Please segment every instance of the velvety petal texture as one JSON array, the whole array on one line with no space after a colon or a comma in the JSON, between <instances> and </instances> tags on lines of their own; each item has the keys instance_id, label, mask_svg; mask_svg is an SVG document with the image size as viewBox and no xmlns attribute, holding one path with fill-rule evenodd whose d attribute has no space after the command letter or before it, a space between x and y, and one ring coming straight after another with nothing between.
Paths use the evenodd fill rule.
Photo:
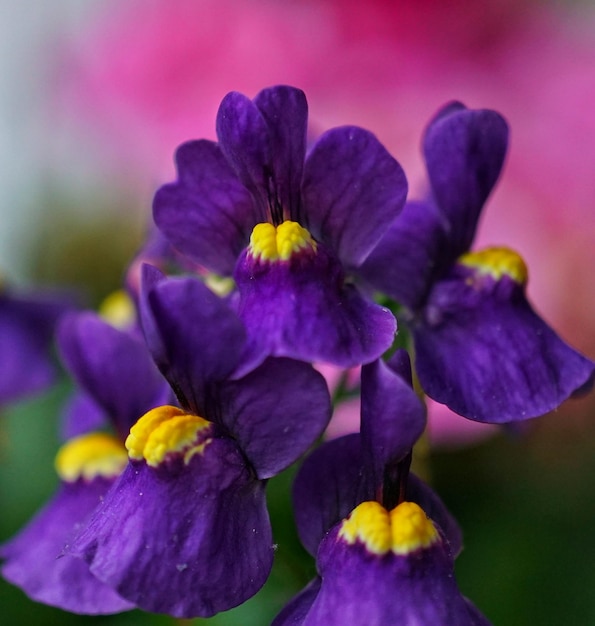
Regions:
<instances>
[{"instance_id":1,"label":"velvety petal texture","mask_svg":"<svg viewBox=\"0 0 595 626\"><path fill-rule=\"evenodd\" d=\"M145 610L182 617L209 616L242 603L256 592L268 577L273 559L272 536L265 500L264 483L254 479L236 445L230 439L214 437L187 462L177 457L151 468L144 460L131 462L118 481L108 493L86 527L71 546L70 553L82 557L88 564L92 573L127 599Z\"/></svg>"},{"instance_id":2,"label":"velvety petal texture","mask_svg":"<svg viewBox=\"0 0 595 626\"><path fill-rule=\"evenodd\" d=\"M449 257L447 262L451 262L471 247L480 213L501 172L508 144L508 125L501 115L494 111L481 109L471 110L459 103L450 103L438 112L427 128L423 142L423 150L430 182L435 201L448 222Z\"/></svg>"},{"instance_id":3,"label":"velvety petal texture","mask_svg":"<svg viewBox=\"0 0 595 626\"><path fill-rule=\"evenodd\" d=\"M153 267L145 266L140 312L143 329L149 349L157 365L175 392L181 405L197 415L204 415L209 386L226 380L238 365L245 341L245 333L242 323L226 303L212 292L200 281L194 278L177 278L167 279Z\"/></svg>"},{"instance_id":4,"label":"velvety petal texture","mask_svg":"<svg viewBox=\"0 0 595 626\"><path fill-rule=\"evenodd\" d=\"M595 368L594 364L571 348L535 313L525 297L523 287L506 275L497 280L489 276L481 276L467 268L456 265L449 278L435 284L426 305L424 316L413 328L416 351L416 367L421 384L429 396L468 418L489 423L504 423L538 416L554 409L592 378Z\"/></svg>"},{"instance_id":5,"label":"velvety petal texture","mask_svg":"<svg viewBox=\"0 0 595 626\"><path fill-rule=\"evenodd\" d=\"M1 570L3 578L23 589L32 599L73 612L91 614L106 614L119 612L134 608L133 604L125 600L109 587L93 576L84 562L79 559L62 555L64 548L101 500L114 481L98 477L90 481L81 480L71 483L63 483L57 493L16 536L0 548L0 556L4 561Z\"/></svg>"},{"instance_id":6,"label":"velvety petal texture","mask_svg":"<svg viewBox=\"0 0 595 626\"><path fill-rule=\"evenodd\" d=\"M403 170L372 133L357 127L342 127L329 130L316 143L308 156L305 166L303 187L304 213L307 227L318 240L327 244L348 269L358 268L402 209L407 193L407 183Z\"/></svg>"},{"instance_id":7,"label":"velvety petal texture","mask_svg":"<svg viewBox=\"0 0 595 626\"><path fill-rule=\"evenodd\" d=\"M434 281L444 270L440 261L446 257L449 225L446 218L432 202L406 202L403 210L388 228L380 242L374 249L360 268L359 274L371 285L410 309L415 310L422 306Z\"/></svg>"},{"instance_id":8,"label":"velvety petal texture","mask_svg":"<svg viewBox=\"0 0 595 626\"><path fill-rule=\"evenodd\" d=\"M265 218L259 215L247 190L236 177L217 144L205 140L188 142L179 147L176 154L178 180L159 189L154 198L153 213L155 223L175 248L196 262L222 275L230 275L240 252L247 245L253 224Z\"/></svg>"},{"instance_id":9,"label":"velvety petal texture","mask_svg":"<svg viewBox=\"0 0 595 626\"><path fill-rule=\"evenodd\" d=\"M290 216L299 221L301 206L300 189L302 181L306 148L306 140L308 107L305 95L301 90L286 86L278 86L262 90L254 99L254 103L267 123L271 149L274 161L269 171L275 174L271 185L277 203Z\"/></svg>"},{"instance_id":10,"label":"velvety petal texture","mask_svg":"<svg viewBox=\"0 0 595 626\"><path fill-rule=\"evenodd\" d=\"M385 626L389 624L424 626L488 626L489 622L475 610L470 609L468 603L458 590L454 576L452 560L440 540L427 548L421 548L405 555L391 553L379 555L370 552L365 545L358 542L350 545L341 538L339 524L323 539L318 556L318 567L321 580L319 592L314 595L315 588L302 599L295 614L289 613L286 621L277 620L274 625L298 624L302 626ZM305 602L311 602L310 608L302 620L292 617L305 613Z\"/></svg>"},{"instance_id":11,"label":"velvety petal texture","mask_svg":"<svg viewBox=\"0 0 595 626\"><path fill-rule=\"evenodd\" d=\"M324 443L312 452L303 463L294 481L292 497L296 526L301 543L312 556L316 555L321 541L328 530L351 512L359 502L372 496L368 494L358 498L363 477L361 442L359 434L350 434Z\"/></svg>"},{"instance_id":12,"label":"velvety petal texture","mask_svg":"<svg viewBox=\"0 0 595 626\"><path fill-rule=\"evenodd\" d=\"M159 374L143 341L135 334L116 329L91 312L71 313L63 319L58 332L59 347L64 360L75 379L112 420L123 438L127 435L130 428L146 411L163 403L168 394L167 384Z\"/></svg>"},{"instance_id":13,"label":"velvety petal texture","mask_svg":"<svg viewBox=\"0 0 595 626\"><path fill-rule=\"evenodd\" d=\"M214 412L239 444L259 479L270 478L289 466L305 453L315 440L321 436L331 417L331 403L325 379L308 364L287 359L268 359L256 370L239 380L226 383L221 387L217 398L218 410Z\"/></svg>"},{"instance_id":14,"label":"velvety petal texture","mask_svg":"<svg viewBox=\"0 0 595 626\"><path fill-rule=\"evenodd\" d=\"M409 454L425 428L426 421L425 408L408 382L400 376L380 359L362 367L361 433L364 462L374 485L381 485L387 466L396 464Z\"/></svg>"},{"instance_id":15,"label":"velvety petal texture","mask_svg":"<svg viewBox=\"0 0 595 626\"><path fill-rule=\"evenodd\" d=\"M158 226L174 246L210 270L227 275L232 271L238 287L238 310L248 332L247 362L243 374L269 356L284 356L312 362L328 362L346 368L374 360L392 345L396 324L391 313L368 300L354 286L350 279L403 207L408 186L401 167L370 132L354 127L336 128L323 135L305 159L308 106L302 90L282 85L262 90L253 100L233 91L222 100L217 117L218 144L194 141L181 147L177 156L178 182L160 188L154 200L154 217ZM298 226L300 234L283 239L277 229ZM312 254L303 254L304 246Z\"/></svg>"},{"instance_id":16,"label":"velvety petal texture","mask_svg":"<svg viewBox=\"0 0 595 626\"><path fill-rule=\"evenodd\" d=\"M288 357L313 362L328 362L347 368L371 361L385 352L392 344L396 330L396 321L389 310L365 299L355 287L345 284L343 270L336 260L319 244L315 256L306 258L298 255L284 263L256 263L244 252L234 274L240 293L238 312L247 329L249 337L247 352L251 360L259 361L267 355Z\"/></svg>"},{"instance_id":17,"label":"velvety petal texture","mask_svg":"<svg viewBox=\"0 0 595 626\"><path fill-rule=\"evenodd\" d=\"M271 189L273 169L272 141L267 122L254 102L241 93L231 92L225 96L219 108L216 125L220 148L240 181L252 195L256 204L264 209L268 206Z\"/></svg>"}]
</instances>

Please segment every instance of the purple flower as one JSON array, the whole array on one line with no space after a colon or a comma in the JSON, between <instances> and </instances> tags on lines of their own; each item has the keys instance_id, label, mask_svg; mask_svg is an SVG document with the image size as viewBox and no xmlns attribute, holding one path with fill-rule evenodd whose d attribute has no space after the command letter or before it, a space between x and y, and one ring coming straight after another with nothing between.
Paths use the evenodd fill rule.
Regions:
<instances>
[{"instance_id":1,"label":"purple flower","mask_svg":"<svg viewBox=\"0 0 595 626\"><path fill-rule=\"evenodd\" d=\"M453 559L462 547L459 528L436 495L409 471L411 448L425 427L424 408L405 379L408 362L404 353L398 353L388 365L378 361L362 368L362 434L348 435L324 444L307 458L299 472L294 487L294 506L299 535L306 549L317 558L318 577L287 605L274 621L274 626L338 626L343 624L373 626L396 624L483 626L489 624L460 593L454 580Z\"/></svg>"},{"instance_id":2,"label":"purple flower","mask_svg":"<svg viewBox=\"0 0 595 626\"><path fill-rule=\"evenodd\" d=\"M111 426L116 432L127 433L136 417L169 397L169 388L158 372L143 342L132 333L114 328L91 312L66 314L59 327L58 340L65 363L81 388L69 408L68 433L77 433L62 446L56 458L56 468L60 478L60 486L56 494L22 531L0 548L0 555L4 561L2 574L7 580L20 587L33 599L74 612L94 614L121 612L135 606L92 575L84 561L63 555L63 550L99 503L126 465L128 457L121 438L104 432L88 432L89 426ZM94 418L91 422L86 412L90 407ZM105 419L107 423L100 424L100 418Z\"/></svg>"},{"instance_id":3,"label":"purple flower","mask_svg":"<svg viewBox=\"0 0 595 626\"><path fill-rule=\"evenodd\" d=\"M470 110L458 103L453 103L440 110L426 130L423 146L433 199L426 202L409 202L361 269L362 275L372 284L406 307L404 318L412 330L415 346L417 372L424 390L429 396L468 418L486 422L503 423L538 416L554 409L575 392L588 385L593 376L594 364L565 344L533 310L526 298L527 269L523 260L516 252L504 247L493 247L475 252L469 252L482 208L500 174L508 143L508 126L500 114L487 110Z\"/></svg>"},{"instance_id":4,"label":"purple flower","mask_svg":"<svg viewBox=\"0 0 595 626\"><path fill-rule=\"evenodd\" d=\"M305 363L283 359L266 359L258 368L239 379L233 378L246 344L244 327L231 308L194 278L165 279L155 268L145 267L140 313L146 340L156 362L175 392L181 408L165 405L148 412L134 425L126 442L130 462L69 550L84 559L95 576L142 609L183 617L208 616L240 604L259 590L269 575L273 557L272 534L265 499L266 480L296 461L321 434L330 418L330 402L324 378Z\"/></svg>"},{"instance_id":5,"label":"purple flower","mask_svg":"<svg viewBox=\"0 0 595 626\"><path fill-rule=\"evenodd\" d=\"M178 180L159 189L154 200L154 216L156 224L176 248L213 272L235 278L239 295L237 310L248 331L247 352L255 364L270 356L285 356L311 362L320 361L347 367L370 361L382 354L393 342L396 324L391 312L364 298L350 281L403 206L408 186L401 168L372 134L358 127L334 128L323 134L306 156L307 103L302 90L279 85L262 91L253 100L233 91L222 102L217 117L218 143L195 140L182 145L176 153Z\"/></svg>"},{"instance_id":6,"label":"purple flower","mask_svg":"<svg viewBox=\"0 0 595 626\"><path fill-rule=\"evenodd\" d=\"M42 391L54 382L56 373L53 351L54 332L56 324L61 315L74 306L70 298L64 295L47 293L19 294L0 285L0 370L3 374L0 378L0 406L19 400L29 395Z\"/></svg>"}]
</instances>

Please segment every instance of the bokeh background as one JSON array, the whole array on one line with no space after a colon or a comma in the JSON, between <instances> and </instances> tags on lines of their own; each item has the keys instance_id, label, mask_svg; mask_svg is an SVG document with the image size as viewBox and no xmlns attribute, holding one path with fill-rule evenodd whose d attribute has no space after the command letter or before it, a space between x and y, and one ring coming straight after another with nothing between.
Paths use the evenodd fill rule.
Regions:
<instances>
[{"instance_id":1,"label":"bokeh background","mask_svg":"<svg viewBox=\"0 0 595 626\"><path fill-rule=\"evenodd\" d=\"M595 7L589 2L521 0L368 0L51 0L0 0L0 270L15 286L51 285L76 289L89 307L120 285L125 267L144 237L154 190L174 177L172 155L177 145L190 138L214 137L214 119L219 102L230 89L254 96L262 87L283 82L304 88L309 100L313 133L339 124L357 124L371 129L405 167L414 195L423 189L423 170L419 150L420 134L431 115L449 99L501 111L510 122L513 137L505 172L481 222L479 244L507 244L521 251L530 268L529 296L536 307L574 347L595 358ZM460 586L496 626L595 624L595 401L593 396L569 402L558 411L512 432L478 427L431 407L430 449L424 463L428 476L463 526L466 546L456 565ZM49 496L57 484L52 461L58 445L58 420L70 383L65 377L50 392L3 409L0 424L0 542L14 534ZM250 626L268 624L286 600L310 578L314 567L297 542L288 499L292 470L270 482L269 498L278 548L275 569L267 587L244 606L214 618L183 623ZM79 617L33 603L18 590L0 580L0 624L173 624L177 620L136 612L110 617ZM355 426L347 417L341 429Z\"/></svg>"}]
</instances>

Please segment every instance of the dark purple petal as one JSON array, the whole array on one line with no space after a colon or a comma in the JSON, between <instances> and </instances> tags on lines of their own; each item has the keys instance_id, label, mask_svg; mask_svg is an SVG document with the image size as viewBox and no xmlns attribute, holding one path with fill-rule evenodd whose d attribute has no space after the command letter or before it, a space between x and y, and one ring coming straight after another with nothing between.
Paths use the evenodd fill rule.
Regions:
<instances>
[{"instance_id":1,"label":"dark purple petal","mask_svg":"<svg viewBox=\"0 0 595 626\"><path fill-rule=\"evenodd\" d=\"M458 256L469 249L473 239L481 210L500 174L508 145L508 126L504 118L494 111L486 110L470 110L457 103L451 103L439 111L426 130L423 147L429 177L436 203L449 222L450 261L454 261Z\"/></svg>"},{"instance_id":2,"label":"dark purple petal","mask_svg":"<svg viewBox=\"0 0 595 626\"><path fill-rule=\"evenodd\" d=\"M319 591L305 619L298 623L304 626L385 626L389 624L415 624L421 626L484 626L489 623L474 610L470 610L466 600L461 594L455 581L452 558L441 542L405 555L389 553L380 556L369 552L363 544L357 543L350 545L339 537L340 526L336 526L323 540L318 556L318 568L322 581Z\"/></svg>"},{"instance_id":3,"label":"dark purple petal","mask_svg":"<svg viewBox=\"0 0 595 626\"><path fill-rule=\"evenodd\" d=\"M61 437L62 441L66 441L80 435L93 431L102 429L109 423L109 419L105 412L89 394L83 391L77 390L71 397L64 408L61 420Z\"/></svg>"},{"instance_id":4,"label":"dark purple petal","mask_svg":"<svg viewBox=\"0 0 595 626\"><path fill-rule=\"evenodd\" d=\"M265 500L264 483L253 478L235 444L230 439L212 439L203 452L194 455L186 466L171 472L167 465L152 468L143 461L130 464L72 546L71 552L83 558L89 565L91 572L119 593L145 610L182 617L209 616L242 603L258 591L268 577L273 559L272 536Z\"/></svg>"},{"instance_id":5,"label":"dark purple petal","mask_svg":"<svg viewBox=\"0 0 595 626\"><path fill-rule=\"evenodd\" d=\"M359 267L397 216L404 204L407 192L407 181L399 164L370 132L357 127L340 127L328 131L319 138L307 158L304 171L303 194L303 210L305 225L316 239L327 244L349 269Z\"/></svg>"},{"instance_id":6,"label":"dark purple petal","mask_svg":"<svg viewBox=\"0 0 595 626\"><path fill-rule=\"evenodd\" d=\"M331 413L330 399L325 379L308 364L287 359L268 359L256 370L240 380L227 383L222 386L219 396L222 405L221 420L236 440L260 479L270 478L290 465L303 455L322 434L328 423Z\"/></svg>"},{"instance_id":7,"label":"dark purple petal","mask_svg":"<svg viewBox=\"0 0 595 626\"><path fill-rule=\"evenodd\" d=\"M20 400L28 395L37 393L48 387L55 379L56 371L50 355L50 341L46 338L39 336L35 329L12 315L7 315L0 308L0 366L2 374L0 378L0 405Z\"/></svg>"},{"instance_id":8,"label":"dark purple petal","mask_svg":"<svg viewBox=\"0 0 595 626\"><path fill-rule=\"evenodd\" d=\"M448 228L444 218L432 203L416 202L407 202L401 214L392 223L378 245L371 253L358 271L361 276L374 287L404 305L415 310L422 305L436 274L442 269L442 263L451 259L442 255L445 245Z\"/></svg>"},{"instance_id":9,"label":"dark purple petal","mask_svg":"<svg viewBox=\"0 0 595 626\"><path fill-rule=\"evenodd\" d=\"M271 186L274 169L272 152L273 148L273 139L267 122L256 104L244 95L236 91L227 94L221 103L218 111L216 125L220 148L242 184L250 191L261 210L265 210L269 206L272 190ZM260 221L265 221L264 216Z\"/></svg>"},{"instance_id":10,"label":"dark purple petal","mask_svg":"<svg viewBox=\"0 0 595 626\"><path fill-rule=\"evenodd\" d=\"M189 278L164 279L154 267L146 266L141 301L141 320L147 343L157 365L172 387L183 407L198 415L205 417L205 397L209 384L222 382L230 375L238 363L245 340L245 332L241 322L227 304L197 279Z\"/></svg>"},{"instance_id":11,"label":"dark purple petal","mask_svg":"<svg viewBox=\"0 0 595 626\"><path fill-rule=\"evenodd\" d=\"M323 537L330 528L348 515L362 499L358 499L362 478L362 467L360 434L351 434L324 443L307 457L296 476L293 488L293 505L298 535L307 552L315 556ZM374 494L366 494L369 498Z\"/></svg>"},{"instance_id":12,"label":"dark purple petal","mask_svg":"<svg viewBox=\"0 0 595 626\"><path fill-rule=\"evenodd\" d=\"M322 580L318 577L313 580L297 595L289 602L273 621L271 626L301 626L307 614L319 591Z\"/></svg>"},{"instance_id":13,"label":"dark purple petal","mask_svg":"<svg viewBox=\"0 0 595 626\"><path fill-rule=\"evenodd\" d=\"M253 226L264 218L255 208L252 198L231 169L217 144L204 140L185 143L179 147L176 154L178 181L159 188L154 199L153 212L155 223L174 247L194 261L221 275L230 275L240 252L248 243Z\"/></svg>"},{"instance_id":14,"label":"dark purple petal","mask_svg":"<svg viewBox=\"0 0 595 626\"><path fill-rule=\"evenodd\" d=\"M446 542L446 546L454 560L462 550L463 546L463 537L461 529L458 523L432 488L415 475L410 472L408 479L406 493L406 500L414 502L420 505L430 519L439 527Z\"/></svg>"},{"instance_id":15,"label":"dark purple petal","mask_svg":"<svg viewBox=\"0 0 595 626\"><path fill-rule=\"evenodd\" d=\"M414 327L417 372L424 391L432 398L464 416L481 422L500 423L522 420L544 414L556 408L591 378L595 364L565 344L548 325L535 313L526 299L522 288L506 276L487 289L491 279L487 276L481 289L464 273L437 283L430 296L423 318Z\"/></svg>"},{"instance_id":16,"label":"dark purple petal","mask_svg":"<svg viewBox=\"0 0 595 626\"><path fill-rule=\"evenodd\" d=\"M393 371L381 359L362 367L361 426L362 448L366 470L371 472L374 486L382 485L384 472L388 465L394 465L410 453L415 443L423 432L426 423L425 408L407 381L402 378Z\"/></svg>"},{"instance_id":17,"label":"dark purple petal","mask_svg":"<svg viewBox=\"0 0 595 626\"><path fill-rule=\"evenodd\" d=\"M57 374L53 352L54 331L58 320L67 310L74 308L72 298L65 294L51 293L15 294L7 290L0 292L0 373L0 405L16 401L28 395L40 392L54 382Z\"/></svg>"},{"instance_id":18,"label":"dark purple petal","mask_svg":"<svg viewBox=\"0 0 595 626\"><path fill-rule=\"evenodd\" d=\"M63 318L58 331L59 346L64 360L74 378L81 386L106 413L122 436L126 436L131 426L147 411L163 402L168 387L157 370L143 341L133 334L116 329L105 322L92 312L70 314Z\"/></svg>"},{"instance_id":19,"label":"dark purple petal","mask_svg":"<svg viewBox=\"0 0 595 626\"><path fill-rule=\"evenodd\" d=\"M269 129L273 159L273 179L275 197L287 216L296 221L300 222L300 193L305 155L308 108L305 95L301 90L287 86L277 86L262 90L253 101L266 121Z\"/></svg>"},{"instance_id":20,"label":"dark purple petal","mask_svg":"<svg viewBox=\"0 0 595 626\"><path fill-rule=\"evenodd\" d=\"M381 355L392 345L397 323L389 310L363 298L354 286L345 284L342 269L319 245L314 259L304 259L298 254L289 261L257 264L246 254L242 256L234 274L240 294L239 315L246 326L249 338L247 353L253 362L259 355L261 360L266 356L283 356L310 362L326 362L347 368L371 361Z\"/></svg>"},{"instance_id":21,"label":"dark purple petal","mask_svg":"<svg viewBox=\"0 0 595 626\"><path fill-rule=\"evenodd\" d=\"M411 364L411 357L405 348L399 348L386 360L386 364L394 374L398 376L411 387L413 387L413 378Z\"/></svg>"},{"instance_id":22,"label":"dark purple petal","mask_svg":"<svg viewBox=\"0 0 595 626\"><path fill-rule=\"evenodd\" d=\"M0 557L5 561L2 567L2 574L5 579L21 588L31 599L76 613L93 614L115 613L131 609L133 605L119 596L109 587L93 576L84 561L68 556L60 556L65 546L79 527L93 511L113 482L103 478L97 478L89 482L82 481L62 484L58 492L18 535L0 548Z\"/></svg>"}]
</instances>

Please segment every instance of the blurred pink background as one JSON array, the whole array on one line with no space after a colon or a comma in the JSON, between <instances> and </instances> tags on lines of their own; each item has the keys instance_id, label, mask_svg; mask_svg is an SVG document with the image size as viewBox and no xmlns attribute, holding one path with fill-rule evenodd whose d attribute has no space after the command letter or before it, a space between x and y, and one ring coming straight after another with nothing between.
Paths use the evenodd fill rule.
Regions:
<instances>
[{"instance_id":1,"label":"blurred pink background","mask_svg":"<svg viewBox=\"0 0 595 626\"><path fill-rule=\"evenodd\" d=\"M595 263L595 116L595 11L588 5L564 5L526 0L387 1L327 0L135 0L122 2L111 0L93 4L66 35L56 29L46 61L47 97L45 108L48 126L76 139L70 152L92 164L85 175L98 171L99 188L113 181L125 186L136 200L129 210L149 214L151 198L157 186L174 178L173 153L177 145L190 138L214 138L215 113L226 92L237 89L252 97L264 86L285 82L306 90L313 132L342 124L356 124L371 129L406 169L413 197L423 189L423 165L419 151L421 133L428 119L446 100L457 99L472 107L496 108L508 119L512 129L509 155L502 181L488 203L476 245L506 244L517 249L529 263L529 296L535 306L568 342L593 358L595 354L595 294L592 273ZM432 409L431 433L438 442L457 444L487 430ZM562 411L576 414L575 425L594 408L593 400L570 402ZM51 143L44 153L49 160L66 153L52 150ZM70 164L61 163L66 184Z\"/></svg>"}]
</instances>

